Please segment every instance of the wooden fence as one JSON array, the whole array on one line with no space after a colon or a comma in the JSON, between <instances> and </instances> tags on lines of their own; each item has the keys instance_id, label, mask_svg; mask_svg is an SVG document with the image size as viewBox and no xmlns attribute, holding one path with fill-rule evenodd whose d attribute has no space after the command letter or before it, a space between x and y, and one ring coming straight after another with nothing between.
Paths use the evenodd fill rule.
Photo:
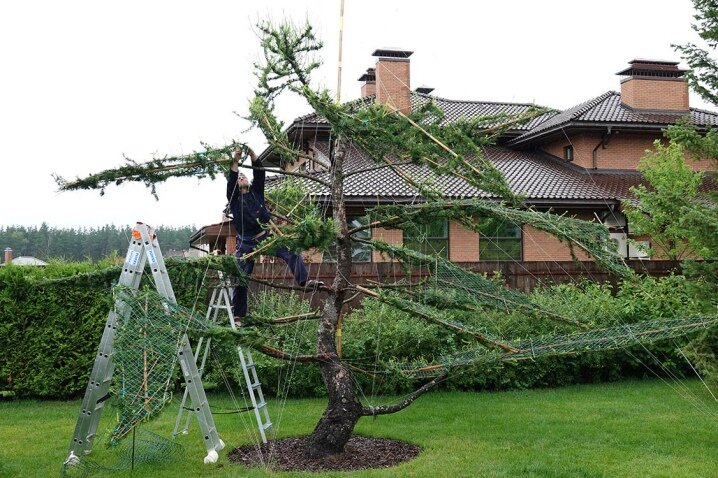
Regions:
<instances>
[{"instance_id":1,"label":"wooden fence","mask_svg":"<svg viewBox=\"0 0 718 478\"><path fill-rule=\"evenodd\" d=\"M458 263L463 267L475 272L489 274L500 273L508 287L523 291L529 291L540 285L576 282L586 279L598 282L617 283L617 278L601 269L593 262L581 262L567 261L563 262L484 262ZM390 283L407 277L399 264L387 262L353 264L351 280L358 284L369 284L373 282ZM284 285L294 285L293 280L287 265L279 259L273 262L257 263L254 268L253 278ZM680 261L651 261L631 260L626 263L638 273L654 276L661 276L676 272L681 273ZM326 263L316 263L307 265L310 278L321 280L328 284L334 279L336 267L332 264ZM253 283L250 289L254 292L268 289L266 285ZM323 294L307 294L312 296L313 305L318 306ZM419 271L414 271L412 275L414 279L419 279L423 274Z\"/></svg>"}]
</instances>

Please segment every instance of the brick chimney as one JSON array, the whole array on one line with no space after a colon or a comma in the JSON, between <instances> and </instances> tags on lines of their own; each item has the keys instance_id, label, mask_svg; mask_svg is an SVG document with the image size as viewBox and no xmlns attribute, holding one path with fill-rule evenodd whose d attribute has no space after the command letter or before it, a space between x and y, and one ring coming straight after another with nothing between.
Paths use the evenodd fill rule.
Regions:
<instances>
[{"instance_id":1,"label":"brick chimney","mask_svg":"<svg viewBox=\"0 0 718 478\"><path fill-rule=\"evenodd\" d=\"M638 110L689 111L688 84L684 76L686 71L678 68L678 62L635 59L629 62L630 66L626 69L616 74L628 77L621 80L621 103L629 107Z\"/></svg>"},{"instance_id":2,"label":"brick chimney","mask_svg":"<svg viewBox=\"0 0 718 478\"><path fill-rule=\"evenodd\" d=\"M358 80L364 82L361 88L361 96L363 97L377 94L376 93L376 79L375 68L368 68L366 72Z\"/></svg>"},{"instance_id":3,"label":"brick chimney","mask_svg":"<svg viewBox=\"0 0 718 478\"><path fill-rule=\"evenodd\" d=\"M377 57L375 72L376 92L377 102L385 105L392 109L396 109L406 114L411 113L410 67L409 58L414 52L393 48L376 49L372 55Z\"/></svg>"},{"instance_id":4,"label":"brick chimney","mask_svg":"<svg viewBox=\"0 0 718 478\"><path fill-rule=\"evenodd\" d=\"M6 247L4 251L4 264L8 264L12 263L13 257L13 251L10 247Z\"/></svg>"}]
</instances>

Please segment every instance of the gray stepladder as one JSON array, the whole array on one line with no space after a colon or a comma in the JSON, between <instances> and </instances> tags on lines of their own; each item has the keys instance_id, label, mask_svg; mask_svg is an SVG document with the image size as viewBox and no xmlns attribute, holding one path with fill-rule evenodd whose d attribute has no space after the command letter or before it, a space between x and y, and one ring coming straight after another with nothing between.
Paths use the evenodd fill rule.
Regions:
<instances>
[{"instance_id":1,"label":"gray stepladder","mask_svg":"<svg viewBox=\"0 0 718 478\"><path fill-rule=\"evenodd\" d=\"M65 464L77 464L83 457L91 452L104 404L110 395L109 390L114 370L113 348L118 316L125 316L130 312L122 300L117 300L114 310L109 312L96 359L93 367ZM153 227L138 222L132 233L132 238L118 283L136 290L139 286L147 262L149 264L158 293L172 303L176 303L175 297ZM192 401L192 406L197 416L207 451L205 463L217 462L218 451L224 448L224 442L219 438L188 338L185 334L177 351L177 355L185 382Z\"/></svg>"},{"instance_id":2,"label":"gray stepladder","mask_svg":"<svg viewBox=\"0 0 718 478\"><path fill-rule=\"evenodd\" d=\"M251 400L251 407L254 412L258 430L263 443L267 443L266 434L272 427L268 408L250 351L237 346L237 350L249 396ZM206 320L218 324L223 322L222 316L226 312L226 317L231 327L236 330L239 324L235 322L233 313L230 292L232 287L220 270L219 274L220 284L214 288L206 314ZM193 410L187 410L184 406L189 392L185 390L173 431L173 436L188 433L189 424ZM210 351L211 339L202 337L198 342L196 350L199 358L199 351L203 348L199 370L201 377ZM187 411L187 415L184 421L184 428L180 429L185 411Z\"/></svg>"}]
</instances>

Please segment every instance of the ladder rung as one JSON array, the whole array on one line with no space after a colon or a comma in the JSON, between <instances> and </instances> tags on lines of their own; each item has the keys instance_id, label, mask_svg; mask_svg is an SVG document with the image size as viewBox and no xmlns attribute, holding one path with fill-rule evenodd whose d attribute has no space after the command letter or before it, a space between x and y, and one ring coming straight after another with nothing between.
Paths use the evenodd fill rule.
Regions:
<instances>
[{"instance_id":1,"label":"ladder rung","mask_svg":"<svg viewBox=\"0 0 718 478\"><path fill-rule=\"evenodd\" d=\"M254 390L255 390L261 387L261 383L259 382L255 382L257 383L253 383L249 386Z\"/></svg>"},{"instance_id":2,"label":"ladder rung","mask_svg":"<svg viewBox=\"0 0 718 478\"><path fill-rule=\"evenodd\" d=\"M259 410L267 406L267 403L264 401L263 401L259 403L258 402L255 408L258 410Z\"/></svg>"},{"instance_id":3,"label":"ladder rung","mask_svg":"<svg viewBox=\"0 0 718 478\"><path fill-rule=\"evenodd\" d=\"M272 425L271 421L263 424L262 427L265 431L266 430L272 427Z\"/></svg>"},{"instance_id":4,"label":"ladder rung","mask_svg":"<svg viewBox=\"0 0 718 478\"><path fill-rule=\"evenodd\" d=\"M255 367L255 363L253 362L248 362L246 363L245 364L246 368L253 368Z\"/></svg>"}]
</instances>

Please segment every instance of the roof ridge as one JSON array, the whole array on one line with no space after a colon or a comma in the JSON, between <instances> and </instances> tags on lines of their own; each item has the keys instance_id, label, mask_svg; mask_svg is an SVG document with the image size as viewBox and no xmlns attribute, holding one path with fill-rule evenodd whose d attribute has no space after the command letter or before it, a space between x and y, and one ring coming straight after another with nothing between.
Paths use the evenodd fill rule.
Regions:
<instances>
[{"instance_id":1,"label":"roof ridge","mask_svg":"<svg viewBox=\"0 0 718 478\"><path fill-rule=\"evenodd\" d=\"M610 90L598 96L588 100L584 102L564 110L565 113L575 108L577 109L569 115L569 120L574 120L596 106L600 103L612 96L619 94L612 90Z\"/></svg>"},{"instance_id":2,"label":"roof ridge","mask_svg":"<svg viewBox=\"0 0 718 478\"><path fill-rule=\"evenodd\" d=\"M521 102L519 103L503 101L496 101L474 100L460 100L447 98L429 94L421 93L414 91L410 92L414 95L422 97L429 99L433 99L456 103L470 103L474 104L478 103L483 104L506 105L523 106L533 106L541 108L549 108L541 105L534 103Z\"/></svg>"},{"instance_id":3,"label":"roof ridge","mask_svg":"<svg viewBox=\"0 0 718 478\"><path fill-rule=\"evenodd\" d=\"M704 113L712 115L716 115L717 114L715 111L711 111L706 109L700 108L691 107L690 106L689 111L692 111Z\"/></svg>"}]
</instances>

